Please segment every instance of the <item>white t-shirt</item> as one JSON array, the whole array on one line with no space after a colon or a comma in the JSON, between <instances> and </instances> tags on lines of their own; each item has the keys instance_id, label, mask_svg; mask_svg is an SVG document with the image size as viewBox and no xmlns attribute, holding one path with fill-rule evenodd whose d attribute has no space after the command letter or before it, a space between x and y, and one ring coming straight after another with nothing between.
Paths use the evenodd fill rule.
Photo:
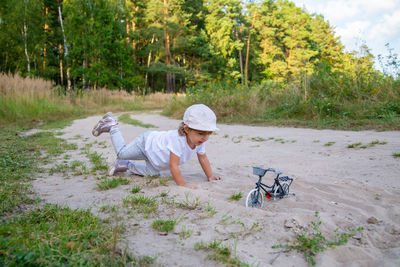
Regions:
<instances>
[{"instance_id":1,"label":"white t-shirt","mask_svg":"<svg viewBox=\"0 0 400 267\"><path fill-rule=\"evenodd\" d=\"M190 159L193 155L198 154L205 154L205 145L204 143L199 146L197 146L192 150L187 143L186 136L180 136L177 130L171 130L169 131L154 131L150 132L146 139L145 146L145 153L150 162L159 170L164 170L169 169L170 156L170 152L171 152L180 158L179 166Z\"/></svg>"}]
</instances>

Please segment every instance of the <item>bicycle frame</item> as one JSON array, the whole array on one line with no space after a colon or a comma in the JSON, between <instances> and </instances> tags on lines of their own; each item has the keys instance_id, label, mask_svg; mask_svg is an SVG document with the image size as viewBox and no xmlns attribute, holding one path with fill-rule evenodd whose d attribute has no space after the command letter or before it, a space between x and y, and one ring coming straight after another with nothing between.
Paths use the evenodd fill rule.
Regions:
<instances>
[{"instance_id":1,"label":"bicycle frame","mask_svg":"<svg viewBox=\"0 0 400 267\"><path fill-rule=\"evenodd\" d=\"M286 194L283 191L283 195L278 195L280 196L273 195L272 197L271 193L276 190L276 188L282 187L280 180L285 181L285 182L290 181L288 184L287 191L288 189L287 195L289 192L289 188L291 184L293 181L293 179L287 176L280 177L280 176L282 172L280 171L276 171L272 168L264 169L257 167L253 167L253 173L259 176L259 180L256 182L257 196L258 197L261 188L264 191L267 198L276 197L282 197ZM274 179L274 183L270 186L267 185L261 182L263 177L268 171L272 171L272 172L276 173L276 177ZM270 189L271 190L267 190L266 188Z\"/></svg>"},{"instance_id":2,"label":"bicycle frame","mask_svg":"<svg viewBox=\"0 0 400 267\"><path fill-rule=\"evenodd\" d=\"M270 186L266 185L267 184L262 183L262 178L264 177L259 175L259 179L256 183L256 187L255 187L258 191L257 197L261 188L264 191L267 198L271 198L272 197L271 193L273 192L276 187L281 186L279 179L280 173L277 173L277 175L274 179L274 184ZM265 189L267 188L271 190L269 190ZM276 197L275 195L274 197Z\"/></svg>"},{"instance_id":3,"label":"bicycle frame","mask_svg":"<svg viewBox=\"0 0 400 267\"><path fill-rule=\"evenodd\" d=\"M263 203L263 196L269 199L283 198L284 196L289 195L289 188L293 181L293 179L287 176L280 176L282 172L280 171L276 171L272 168L265 169L258 167L253 167L253 174L254 174L260 177L256 183L256 187L249 192L246 199L246 207L262 207ZM275 172L276 176L274 179L274 183L270 186L262 182L262 177L269 171Z\"/></svg>"}]
</instances>

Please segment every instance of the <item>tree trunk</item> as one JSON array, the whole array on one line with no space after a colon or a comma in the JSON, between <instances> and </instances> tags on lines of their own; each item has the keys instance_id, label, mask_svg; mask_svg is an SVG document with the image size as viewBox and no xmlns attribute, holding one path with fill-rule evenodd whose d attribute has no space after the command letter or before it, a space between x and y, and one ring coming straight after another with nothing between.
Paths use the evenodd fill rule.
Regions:
<instances>
[{"instance_id":1,"label":"tree trunk","mask_svg":"<svg viewBox=\"0 0 400 267\"><path fill-rule=\"evenodd\" d=\"M130 43L130 36L129 38L130 30L130 22L128 19L126 22L126 31L127 37L126 39L127 43Z\"/></svg>"},{"instance_id":2,"label":"tree trunk","mask_svg":"<svg viewBox=\"0 0 400 267\"><path fill-rule=\"evenodd\" d=\"M86 70L88 65L86 57L83 60L82 65L83 69L82 76L82 89L86 89L87 87L87 83L85 73ZM85 52L84 53L85 55Z\"/></svg>"},{"instance_id":3,"label":"tree trunk","mask_svg":"<svg viewBox=\"0 0 400 267\"><path fill-rule=\"evenodd\" d=\"M185 71L185 75L183 79L182 90L185 94L186 92L186 68ZM184 68L186 65L186 60L185 53L183 53L182 58L182 62Z\"/></svg>"},{"instance_id":4,"label":"tree trunk","mask_svg":"<svg viewBox=\"0 0 400 267\"><path fill-rule=\"evenodd\" d=\"M25 0L24 11L24 25L23 27L22 34L24 42L24 52L26 57L27 63L27 68L29 75L30 73L30 58L28 53L27 42L27 33L28 29L26 21L26 2Z\"/></svg>"},{"instance_id":5,"label":"tree trunk","mask_svg":"<svg viewBox=\"0 0 400 267\"><path fill-rule=\"evenodd\" d=\"M164 31L165 49L165 53L167 70L166 77L166 82L167 92L170 93L171 93L173 88L172 79L171 75L168 69L171 64L170 57L170 39L169 35L167 31L167 27L168 7L168 0L164 0Z\"/></svg>"},{"instance_id":6,"label":"tree trunk","mask_svg":"<svg viewBox=\"0 0 400 267\"><path fill-rule=\"evenodd\" d=\"M30 72L30 58L28 53L27 42L27 29L26 22L24 22L24 26L22 34L23 34L24 44L24 52L26 57L27 63L27 68L29 74Z\"/></svg>"},{"instance_id":7,"label":"tree trunk","mask_svg":"<svg viewBox=\"0 0 400 267\"><path fill-rule=\"evenodd\" d=\"M63 52L63 49L61 44L60 43L59 48L60 53L59 58L60 74L60 84L63 84L64 80L63 71L63 61L61 56Z\"/></svg>"},{"instance_id":8,"label":"tree trunk","mask_svg":"<svg viewBox=\"0 0 400 267\"><path fill-rule=\"evenodd\" d=\"M60 25L62 30L64 43L64 56L66 60L67 74L67 90L70 91L71 89L71 82L69 73L68 62L68 46L66 41L64 29L63 25L63 21L62 17L61 8L62 7L58 6L59 15Z\"/></svg>"},{"instance_id":9,"label":"tree trunk","mask_svg":"<svg viewBox=\"0 0 400 267\"><path fill-rule=\"evenodd\" d=\"M45 20L44 31L45 39L43 47L43 70L47 69L46 68L46 64L47 48L46 44L47 38L47 34L49 26L48 27L47 21L48 11L48 7L44 7L45 11Z\"/></svg>"},{"instance_id":10,"label":"tree trunk","mask_svg":"<svg viewBox=\"0 0 400 267\"><path fill-rule=\"evenodd\" d=\"M152 53L151 49L148 56L147 64L147 68L149 68L151 61L151 53L152 55L151 51ZM151 89L150 84L148 84L148 71L146 71L145 78L145 84L149 86L149 89L150 87ZM155 43L154 42L155 37L154 33L152 37L151 44Z\"/></svg>"},{"instance_id":11,"label":"tree trunk","mask_svg":"<svg viewBox=\"0 0 400 267\"><path fill-rule=\"evenodd\" d=\"M240 48L239 53L240 69L241 76L241 80L242 84L244 84L243 69L243 65L242 52ZM239 41L239 39L237 29L235 29L236 37L237 41ZM240 27L241 29L241 26Z\"/></svg>"},{"instance_id":12,"label":"tree trunk","mask_svg":"<svg viewBox=\"0 0 400 267\"><path fill-rule=\"evenodd\" d=\"M247 84L248 78L248 72L249 54L250 47L251 33L252 29L253 31L256 16L257 12L257 10L255 10L252 21L251 27L249 31L249 34L247 42L246 60L245 65L245 84Z\"/></svg>"}]
</instances>

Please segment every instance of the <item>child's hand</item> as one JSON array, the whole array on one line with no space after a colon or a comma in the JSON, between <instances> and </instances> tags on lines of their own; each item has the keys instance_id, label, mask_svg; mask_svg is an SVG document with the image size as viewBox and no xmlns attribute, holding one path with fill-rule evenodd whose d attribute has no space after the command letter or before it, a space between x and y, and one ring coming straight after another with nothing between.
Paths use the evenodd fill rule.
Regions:
<instances>
[{"instance_id":1,"label":"child's hand","mask_svg":"<svg viewBox=\"0 0 400 267\"><path fill-rule=\"evenodd\" d=\"M195 185L185 183L183 186L187 188L193 189L197 189L198 187Z\"/></svg>"},{"instance_id":2,"label":"child's hand","mask_svg":"<svg viewBox=\"0 0 400 267\"><path fill-rule=\"evenodd\" d=\"M212 176L208 178L208 181L219 180L221 180L221 177L219 176Z\"/></svg>"}]
</instances>

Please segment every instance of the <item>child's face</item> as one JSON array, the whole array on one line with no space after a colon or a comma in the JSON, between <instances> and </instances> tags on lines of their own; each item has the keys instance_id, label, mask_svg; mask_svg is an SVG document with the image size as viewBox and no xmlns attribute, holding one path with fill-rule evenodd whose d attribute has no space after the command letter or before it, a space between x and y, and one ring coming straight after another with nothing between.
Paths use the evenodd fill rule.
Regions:
<instances>
[{"instance_id":1,"label":"child's face","mask_svg":"<svg viewBox=\"0 0 400 267\"><path fill-rule=\"evenodd\" d=\"M212 132L196 130L188 128L185 129L187 140L188 145L193 149L197 146L198 146L207 141L212 133Z\"/></svg>"}]
</instances>

